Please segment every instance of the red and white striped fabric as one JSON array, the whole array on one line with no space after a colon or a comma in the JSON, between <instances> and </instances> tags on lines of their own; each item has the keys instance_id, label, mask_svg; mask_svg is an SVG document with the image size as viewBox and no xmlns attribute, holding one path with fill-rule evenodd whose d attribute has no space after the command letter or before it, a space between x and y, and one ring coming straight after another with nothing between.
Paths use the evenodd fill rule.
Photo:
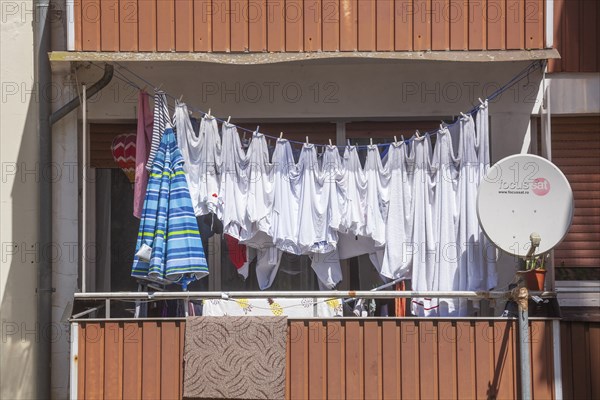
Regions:
<instances>
[{"instance_id":1,"label":"red and white striped fabric","mask_svg":"<svg viewBox=\"0 0 600 400\"><path fill-rule=\"evenodd\" d=\"M131 133L129 134L122 134L115 137L112 142L111 147L113 158L114 160L127 176L132 184L135 180L135 171L136 149L136 134Z\"/></svg>"}]
</instances>

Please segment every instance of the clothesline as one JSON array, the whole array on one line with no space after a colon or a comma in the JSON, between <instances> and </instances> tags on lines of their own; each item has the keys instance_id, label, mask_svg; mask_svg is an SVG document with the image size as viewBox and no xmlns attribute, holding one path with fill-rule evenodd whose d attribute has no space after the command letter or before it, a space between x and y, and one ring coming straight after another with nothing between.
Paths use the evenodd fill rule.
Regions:
<instances>
[{"instance_id":1,"label":"clothesline","mask_svg":"<svg viewBox=\"0 0 600 400\"><path fill-rule=\"evenodd\" d=\"M544 66L546 60L535 60L506 83L486 98L485 101L491 102L503 93L524 79L529 77L531 73ZM126 71L149 87L160 88L162 84L157 86L140 75L119 63L115 62L118 67ZM116 78L139 90L143 90L140 86L126 76L121 71L114 69L119 76ZM462 116L476 114L480 106L478 104L466 113L460 113L460 117L458 117L450 123L444 125L447 127L457 124ZM259 127L255 130L248 129L235 124L231 124L228 120L210 116L217 121L235 126L239 130L250 133L258 132ZM423 136L434 136L440 131L436 129L422 133ZM192 112L197 112L201 114L208 115L205 111L187 105ZM386 147L395 142L378 143L372 144L378 147ZM165 95L175 102L179 101L179 99L165 91ZM402 142L407 143L418 138L420 136L414 136L408 139L403 139ZM261 133L267 138L277 140L278 136ZM303 141L288 140L291 144L304 145ZM357 149L367 148L368 145L356 145ZM315 144L316 147L325 147L328 145ZM92 62L91 64L101 69L101 67ZM342 148L346 145L337 145L338 148ZM174 108L169 105L169 108Z\"/></svg>"}]
</instances>

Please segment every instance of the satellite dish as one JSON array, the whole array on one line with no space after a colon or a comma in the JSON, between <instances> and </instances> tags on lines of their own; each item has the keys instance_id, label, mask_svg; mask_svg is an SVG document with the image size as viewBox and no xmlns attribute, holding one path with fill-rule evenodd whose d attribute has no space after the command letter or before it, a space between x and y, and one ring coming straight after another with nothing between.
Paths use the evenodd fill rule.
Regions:
<instances>
[{"instance_id":1,"label":"satellite dish","mask_svg":"<svg viewBox=\"0 0 600 400\"><path fill-rule=\"evenodd\" d=\"M571 224L573 215L573 194L569 183L563 173L551 162L541 157L527 154L520 154L507 157L494 164L480 183L477 200L477 212L481 228L487 237L499 248L508 253L521 257L527 257L548 252L564 239Z\"/></svg>"}]
</instances>

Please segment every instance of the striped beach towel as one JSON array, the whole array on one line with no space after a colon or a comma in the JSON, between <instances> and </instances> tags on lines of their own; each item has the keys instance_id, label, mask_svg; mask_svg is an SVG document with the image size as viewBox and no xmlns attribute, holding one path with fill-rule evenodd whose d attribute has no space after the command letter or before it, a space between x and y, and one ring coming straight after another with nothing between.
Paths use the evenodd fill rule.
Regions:
<instances>
[{"instance_id":1,"label":"striped beach towel","mask_svg":"<svg viewBox=\"0 0 600 400\"><path fill-rule=\"evenodd\" d=\"M196 219L192 205L183 165L183 159L177 146L175 136L171 128L167 128L162 137L150 174L138 236L136 254L144 244L152 249L149 261L135 256L132 268L132 276L157 280L179 281L183 278L200 278L208 274L208 268Z\"/></svg>"}]
</instances>

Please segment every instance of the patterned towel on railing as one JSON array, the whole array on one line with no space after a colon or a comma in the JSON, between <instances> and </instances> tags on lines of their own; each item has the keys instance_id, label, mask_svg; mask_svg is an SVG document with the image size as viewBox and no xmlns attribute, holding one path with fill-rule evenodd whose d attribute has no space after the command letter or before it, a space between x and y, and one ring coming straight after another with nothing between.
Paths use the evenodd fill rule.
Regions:
<instances>
[{"instance_id":1,"label":"patterned towel on railing","mask_svg":"<svg viewBox=\"0 0 600 400\"><path fill-rule=\"evenodd\" d=\"M286 371L287 317L191 317L186 320L185 335L183 397L188 399L285 399Z\"/></svg>"}]
</instances>

